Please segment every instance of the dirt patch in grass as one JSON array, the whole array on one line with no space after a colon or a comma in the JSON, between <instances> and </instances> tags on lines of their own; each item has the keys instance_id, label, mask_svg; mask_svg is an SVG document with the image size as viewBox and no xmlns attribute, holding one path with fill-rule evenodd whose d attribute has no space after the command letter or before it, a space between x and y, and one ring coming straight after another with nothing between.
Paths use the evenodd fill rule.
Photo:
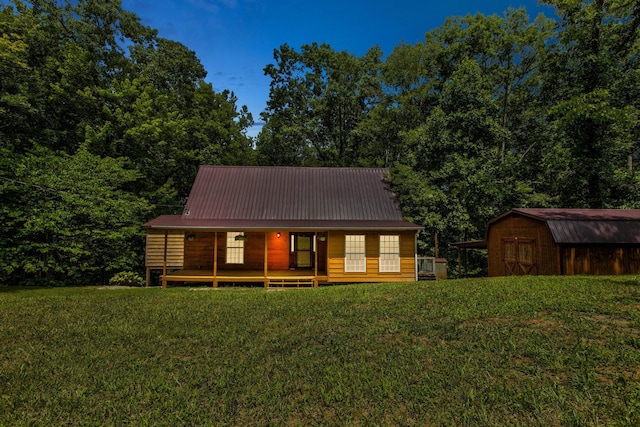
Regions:
<instances>
[{"instance_id":1,"label":"dirt patch in grass","mask_svg":"<svg viewBox=\"0 0 640 427\"><path fill-rule=\"evenodd\" d=\"M548 318L544 318L536 317L537 318L523 319L521 323L537 330L546 330L548 331L553 330L557 330L561 328L561 324L557 320Z\"/></svg>"},{"instance_id":2,"label":"dirt patch in grass","mask_svg":"<svg viewBox=\"0 0 640 427\"><path fill-rule=\"evenodd\" d=\"M459 325L463 328L474 328L479 326L483 326L490 325L488 326L497 325L502 325L510 323L514 321L514 319L510 317L482 317L484 318L473 319L469 319L464 321Z\"/></svg>"}]
</instances>

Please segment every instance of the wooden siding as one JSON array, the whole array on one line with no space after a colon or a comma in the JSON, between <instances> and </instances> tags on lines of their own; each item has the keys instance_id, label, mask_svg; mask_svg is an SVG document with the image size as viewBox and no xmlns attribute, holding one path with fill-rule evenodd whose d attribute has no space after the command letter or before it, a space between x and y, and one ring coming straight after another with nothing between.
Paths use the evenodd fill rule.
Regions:
<instances>
[{"instance_id":1,"label":"wooden siding","mask_svg":"<svg viewBox=\"0 0 640 427\"><path fill-rule=\"evenodd\" d=\"M244 264L226 264L226 232L218 232L218 271L238 270L242 271L253 270L263 270L264 264L264 232L246 233L247 239L245 243ZM214 232L186 233L195 237L191 240L185 242L184 257L184 269L191 270L213 270ZM276 232L267 232L268 254L268 267L270 271L289 270L290 236L288 232L282 232L279 239ZM323 271L326 267L326 242L317 242L318 252L318 263L319 271Z\"/></svg>"},{"instance_id":2,"label":"wooden siding","mask_svg":"<svg viewBox=\"0 0 640 427\"><path fill-rule=\"evenodd\" d=\"M164 260L165 231L161 231L149 230L146 239L145 266L148 268L163 268ZM184 232L180 231L169 231L167 238L167 268L183 268L184 260Z\"/></svg>"},{"instance_id":3,"label":"wooden siding","mask_svg":"<svg viewBox=\"0 0 640 427\"><path fill-rule=\"evenodd\" d=\"M277 237L277 233L273 232L267 233L268 253L268 270L287 270L289 267L289 234L286 232L281 232L280 238Z\"/></svg>"},{"instance_id":4,"label":"wooden siding","mask_svg":"<svg viewBox=\"0 0 640 427\"><path fill-rule=\"evenodd\" d=\"M226 263L226 232L218 232L218 254L218 271L235 270L243 271L250 270L264 270L264 248L265 236L263 232L245 232L246 239L244 242L244 264L230 264Z\"/></svg>"},{"instance_id":5,"label":"wooden siding","mask_svg":"<svg viewBox=\"0 0 640 427\"><path fill-rule=\"evenodd\" d=\"M244 243L244 264L226 264L226 232L218 232L218 239L217 250L219 271L232 270L262 270L264 266L264 248L265 236L263 232L246 233L247 239ZM185 243L185 269L213 269L214 232L204 232L202 233L195 233L196 239ZM276 232L267 232L268 246L268 270L288 270L288 260L289 255L288 234L284 231L278 240Z\"/></svg>"},{"instance_id":6,"label":"wooden siding","mask_svg":"<svg viewBox=\"0 0 640 427\"><path fill-rule=\"evenodd\" d=\"M358 231L348 232L334 231L329 233L328 240L328 266L327 271L328 281L332 283L384 282L399 281L415 281L415 232L387 232L383 233ZM364 234L366 249L366 272L352 273L344 273L345 239L345 234ZM380 234L395 235L400 235L400 272L384 273L379 273L379 238Z\"/></svg>"},{"instance_id":7,"label":"wooden siding","mask_svg":"<svg viewBox=\"0 0 640 427\"><path fill-rule=\"evenodd\" d=\"M194 236L193 240L185 240L184 269L187 270L213 270L214 233L198 232L196 233L185 233L189 236Z\"/></svg>"},{"instance_id":8,"label":"wooden siding","mask_svg":"<svg viewBox=\"0 0 640 427\"><path fill-rule=\"evenodd\" d=\"M490 277L510 274L504 261L504 241L514 239L526 240L531 239L534 247L533 256L533 266L529 274L536 275L554 275L560 273L559 256L552 236L545 222L524 216L514 214L506 217L490 225L487 238L488 260L488 273ZM522 274L522 270L515 270L515 274Z\"/></svg>"},{"instance_id":9,"label":"wooden siding","mask_svg":"<svg viewBox=\"0 0 640 427\"><path fill-rule=\"evenodd\" d=\"M349 232L349 234L364 234L366 241L366 273L344 273L345 232L328 232L326 241L317 240L318 262L318 274L323 277L326 272L327 282L338 283L404 281L415 281L415 233L411 231L394 233L390 232L384 234L400 236L400 272L379 273L379 232ZM186 240L184 232L169 232L168 238L167 267L172 269L181 268L191 271L213 271L214 260L213 256L215 244L213 232L185 232L190 238ZM218 232L217 251L217 270L219 275L227 271L264 271L264 254L265 232L246 232L244 264L229 264L225 263L226 253L226 232ZM268 271L289 270L290 234L282 231L279 239L276 232L267 232L268 256ZM150 230L147 236L147 268L163 268L164 232Z\"/></svg>"},{"instance_id":10,"label":"wooden siding","mask_svg":"<svg viewBox=\"0 0 640 427\"><path fill-rule=\"evenodd\" d=\"M601 275L640 274L640 248L632 246L624 247L618 247L611 245L595 245L593 246L582 245L578 246L566 246L561 249L561 257L563 265L563 274L570 275L590 274Z\"/></svg>"}]
</instances>

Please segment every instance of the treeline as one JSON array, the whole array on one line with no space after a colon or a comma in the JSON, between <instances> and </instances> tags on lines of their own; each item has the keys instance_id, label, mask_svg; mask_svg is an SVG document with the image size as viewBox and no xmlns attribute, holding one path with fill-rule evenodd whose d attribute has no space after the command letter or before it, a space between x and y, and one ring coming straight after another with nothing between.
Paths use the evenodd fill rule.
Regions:
<instances>
[{"instance_id":1,"label":"treeline","mask_svg":"<svg viewBox=\"0 0 640 427\"><path fill-rule=\"evenodd\" d=\"M253 143L245 131L254 122L245 107L237 108L235 95L227 91L216 91L204 80L206 72L194 53L179 43L158 37L156 31L141 24L137 16L123 10L119 0L80 0L76 1L36 0L28 2L16 0L0 6L0 217L0 283L102 283L118 271L140 268L143 264L144 240L143 223L159 214L181 212L181 198L186 197L199 164L241 164L254 162Z\"/></svg>"},{"instance_id":2,"label":"treeline","mask_svg":"<svg viewBox=\"0 0 640 427\"><path fill-rule=\"evenodd\" d=\"M216 91L204 80L206 73L195 54L179 43L160 38L155 30L142 25L138 17L123 10L119 0L38 0L0 3L0 213L0 283L101 283L118 271L141 268L144 254L143 222L162 213L179 213L199 164L238 164L391 167L391 178L409 220L426 226L420 237L421 252L433 253L433 236L439 235L441 254L456 261L448 243L481 237L487 219L511 207L640 207L636 162L640 156L640 3L632 0L544 1L555 8L557 17L530 19L524 10L509 10L501 17L479 15L448 19L443 26L426 34L424 43L399 45L386 57L375 47L361 57L313 43L297 49L284 45L274 51L274 62L263 70L271 79L270 100L261 116L266 124L255 142L245 134L253 118L229 91ZM479 273L483 261L478 259L467 273Z\"/></svg>"},{"instance_id":3,"label":"treeline","mask_svg":"<svg viewBox=\"0 0 640 427\"><path fill-rule=\"evenodd\" d=\"M266 124L257 142L258 159L261 164L348 166L384 166L392 168L392 178L408 219L426 227L420 238L421 251L432 254L435 234L439 236L443 255L455 262L456 252L448 246L451 242L483 238L486 220L512 207L619 208L640 207L639 178L636 163L640 155L640 2L627 0L550 0L541 2L556 8L556 19L539 16L532 21L523 9L506 11L502 17L477 15L447 19L443 26L427 33L423 43L398 45L385 59L377 47L360 57L332 50L329 45L307 44L298 51L284 44L274 52L274 63L264 68L271 81L270 101L262 117ZM480 273L487 263L478 258L466 274Z\"/></svg>"}]
</instances>

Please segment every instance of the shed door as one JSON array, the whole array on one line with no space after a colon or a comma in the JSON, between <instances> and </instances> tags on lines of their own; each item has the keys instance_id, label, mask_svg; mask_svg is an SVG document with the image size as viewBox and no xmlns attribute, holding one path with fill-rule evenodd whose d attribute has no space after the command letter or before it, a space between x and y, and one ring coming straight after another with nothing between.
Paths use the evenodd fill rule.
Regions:
<instances>
[{"instance_id":1,"label":"shed door","mask_svg":"<svg viewBox=\"0 0 640 427\"><path fill-rule=\"evenodd\" d=\"M534 274L535 262L535 239L519 238L505 238L503 241L503 261L505 265L505 275L525 275Z\"/></svg>"}]
</instances>

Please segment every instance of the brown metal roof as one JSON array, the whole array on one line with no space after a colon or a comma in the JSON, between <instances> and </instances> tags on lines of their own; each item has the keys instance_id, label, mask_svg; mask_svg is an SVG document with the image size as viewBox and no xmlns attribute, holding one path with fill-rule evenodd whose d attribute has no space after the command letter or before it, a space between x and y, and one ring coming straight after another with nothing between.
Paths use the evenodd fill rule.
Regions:
<instances>
[{"instance_id":1,"label":"brown metal roof","mask_svg":"<svg viewBox=\"0 0 640 427\"><path fill-rule=\"evenodd\" d=\"M388 169L366 168L324 168L201 166L194 183L183 216L162 216L144 225L153 228L266 229L418 229L422 227L404 221L395 195L385 180Z\"/></svg>"},{"instance_id":2,"label":"brown metal roof","mask_svg":"<svg viewBox=\"0 0 640 427\"><path fill-rule=\"evenodd\" d=\"M513 209L506 213L516 212L539 219L550 220L572 220L576 221L589 220L597 221L604 220L640 220L640 209L571 209L549 208L521 208L519 209Z\"/></svg>"},{"instance_id":3,"label":"brown metal roof","mask_svg":"<svg viewBox=\"0 0 640 427\"><path fill-rule=\"evenodd\" d=\"M530 208L528 209L513 209L490 221L487 226L487 233L491 224L508 215L519 214L546 222L555 242L561 244L640 244L640 209L629 210L615 209L554 209Z\"/></svg>"},{"instance_id":4,"label":"brown metal roof","mask_svg":"<svg viewBox=\"0 0 640 427\"><path fill-rule=\"evenodd\" d=\"M597 221L581 220L577 221L559 220L548 220L547 223L554 239L558 243L574 243L578 244L585 243L612 244L636 244L640 243L640 220L633 221L621 220L603 220Z\"/></svg>"}]
</instances>

